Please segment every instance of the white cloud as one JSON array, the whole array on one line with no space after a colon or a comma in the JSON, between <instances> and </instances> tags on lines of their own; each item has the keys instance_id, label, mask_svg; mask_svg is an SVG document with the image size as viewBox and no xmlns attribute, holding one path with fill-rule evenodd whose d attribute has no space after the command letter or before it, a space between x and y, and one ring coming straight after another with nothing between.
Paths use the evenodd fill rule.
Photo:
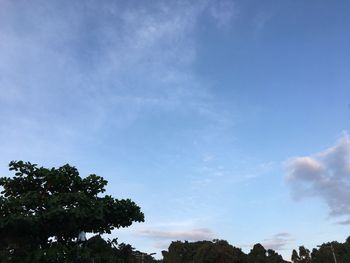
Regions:
<instances>
[{"instance_id":1,"label":"white cloud","mask_svg":"<svg viewBox=\"0 0 350 263\"><path fill-rule=\"evenodd\" d=\"M288 161L286 166L288 174L286 178L287 182L291 187L292 193L295 198L301 199L307 196L314 196L323 199L329 207L331 216L343 216L350 217L350 140L349 136L346 132L337 142L334 146L323 151L309 156L297 157L293 158ZM345 220L341 222L344 224L349 222L349 220Z\"/></svg>"}]
</instances>

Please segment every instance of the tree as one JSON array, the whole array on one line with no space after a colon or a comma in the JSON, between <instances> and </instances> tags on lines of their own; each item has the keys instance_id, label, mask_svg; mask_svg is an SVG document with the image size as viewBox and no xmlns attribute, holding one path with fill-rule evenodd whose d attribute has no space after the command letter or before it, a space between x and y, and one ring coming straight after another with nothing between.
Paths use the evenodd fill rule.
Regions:
<instances>
[{"instance_id":1,"label":"tree","mask_svg":"<svg viewBox=\"0 0 350 263\"><path fill-rule=\"evenodd\" d=\"M349 242L350 238L348 237L346 241L343 243L339 243L335 241L327 243L322 244L319 248L320 249L313 249L312 254L311 252L312 263L327 263L331 262L346 263L350 262L350 244Z\"/></svg>"},{"instance_id":2,"label":"tree","mask_svg":"<svg viewBox=\"0 0 350 263\"><path fill-rule=\"evenodd\" d=\"M202 245L202 244L207 241L190 242L186 241L184 242L178 241L176 241L171 243L168 249L168 251L162 251L163 257L163 261L166 263L183 263L192 262L195 254L198 249L198 247Z\"/></svg>"},{"instance_id":3,"label":"tree","mask_svg":"<svg viewBox=\"0 0 350 263\"><path fill-rule=\"evenodd\" d=\"M298 263L300 260L300 258L297 251L294 249L293 248L291 259L293 263Z\"/></svg>"},{"instance_id":4,"label":"tree","mask_svg":"<svg viewBox=\"0 0 350 263\"><path fill-rule=\"evenodd\" d=\"M259 263L263 263L266 262L266 257L267 257L266 253L266 249L259 243L253 246L253 248L248 255L251 262Z\"/></svg>"},{"instance_id":5,"label":"tree","mask_svg":"<svg viewBox=\"0 0 350 263\"><path fill-rule=\"evenodd\" d=\"M285 263L288 261L284 261L282 256L272 249L270 249L266 250L260 243L253 245L253 248L248 255L249 262L256 263Z\"/></svg>"},{"instance_id":6,"label":"tree","mask_svg":"<svg viewBox=\"0 0 350 263\"><path fill-rule=\"evenodd\" d=\"M275 251L271 249L268 249L267 252L267 261L265 262L272 263L281 263L286 262L282 259L284 258Z\"/></svg>"},{"instance_id":7,"label":"tree","mask_svg":"<svg viewBox=\"0 0 350 263\"><path fill-rule=\"evenodd\" d=\"M109 233L115 228L128 227L134 222L144 222L144 216L139 207L129 199L118 200L109 195L102 195L108 182L101 177L94 174L81 178L77 169L67 164L61 167L48 169L29 162L13 161L9 165L9 170L15 172L14 177L0 177L0 185L3 189L0 196L0 257L11 262L36 262L40 259L51 256L53 262L71 262L66 258L74 256L80 248L76 243L76 238L81 231L100 234Z\"/></svg>"},{"instance_id":8,"label":"tree","mask_svg":"<svg viewBox=\"0 0 350 263\"><path fill-rule=\"evenodd\" d=\"M194 258L194 263L213 263L211 262L220 263L243 263L247 262L246 255L239 249L234 247L224 240L215 240L212 242L207 242L200 247L197 252Z\"/></svg>"},{"instance_id":9,"label":"tree","mask_svg":"<svg viewBox=\"0 0 350 263\"><path fill-rule=\"evenodd\" d=\"M202 241L192 242L184 241L186 242L177 241L170 244L168 251L162 251L164 263L213 263L211 262L220 263L247 263L247 259L245 254L241 250L230 245L227 241L223 240L215 240L211 241Z\"/></svg>"},{"instance_id":10,"label":"tree","mask_svg":"<svg viewBox=\"0 0 350 263\"><path fill-rule=\"evenodd\" d=\"M300 246L299 249L299 256L301 260L302 263L307 263L311 262L310 251L306 248L304 246Z\"/></svg>"},{"instance_id":11,"label":"tree","mask_svg":"<svg viewBox=\"0 0 350 263\"><path fill-rule=\"evenodd\" d=\"M309 263L311 262L311 258L310 251L306 248L304 246L300 246L299 249L299 255L296 250L293 250L291 259L293 263Z\"/></svg>"}]
</instances>

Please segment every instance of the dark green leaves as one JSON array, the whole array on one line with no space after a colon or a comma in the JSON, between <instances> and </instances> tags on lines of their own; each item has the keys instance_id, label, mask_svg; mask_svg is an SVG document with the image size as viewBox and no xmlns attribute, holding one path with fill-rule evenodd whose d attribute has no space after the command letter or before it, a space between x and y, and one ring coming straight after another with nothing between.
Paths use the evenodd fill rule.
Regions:
<instances>
[{"instance_id":1,"label":"dark green leaves","mask_svg":"<svg viewBox=\"0 0 350 263\"><path fill-rule=\"evenodd\" d=\"M108 182L101 177L93 174L81 179L77 169L67 164L61 167L48 169L29 162L17 161L12 161L9 166L9 170L16 172L13 177L0 177L0 184L3 188L0 199L0 235L3 240L0 245L0 251L11 253L20 253L20 248L30 244L31 250L40 249L48 246L65 247L75 243L73 242L80 231L99 233L108 233L115 228L130 226L134 222L144 222L144 216L139 207L129 199L119 200L107 195L101 196ZM51 243L52 239L56 241Z\"/></svg>"}]
</instances>

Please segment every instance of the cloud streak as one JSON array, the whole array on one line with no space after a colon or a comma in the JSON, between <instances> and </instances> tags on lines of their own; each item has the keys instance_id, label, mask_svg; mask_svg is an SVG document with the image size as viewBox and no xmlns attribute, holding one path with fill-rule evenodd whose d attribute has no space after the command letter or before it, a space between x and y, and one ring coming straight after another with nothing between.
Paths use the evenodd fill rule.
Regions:
<instances>
[{"instance_id":1,"label":"cloud streak","mask_svg":"<svg viewBox=\"0 0 350 263\"><path fill-rule=\"evenodd\" d=\"M292 194L295 199L302 199L306 197L319 197L328 205L330 212L330 216L344 216L350 219L350 139L347 133L340 138L335 145L318 153L308 156L302 156L293 158L287 161L286 168L288 173L286 178L287 182L291 188ZM349 219L342 221L343 225L349 223Z\"/></svg>"},{"instance_id":2,"label":"cloud streak","mask_svg":"<svg viewBox=\"0 0 350 263\"><path fill-rule=\"evenodd\" d=\"M194 229L169 231L157 230L153 229L139 230L137 234L141 236L146 237L153 239L175 240L186 240L191 241L206 240L210 240L216 237L215 236L215 235L210 229L206 228L192 228Z\"/></svg>"},{"instance_id":3,"label":"cloud streak","mask_svg":"<svg viewBox=\"0 0 350 263\"><path fill-rule=\"evenodd\" d=\"M284 250L286 245L291 241L293 240L292 236L289 233L283 232L273 235L271 238L265 239L262 243L262 245L266 248L276 250Z\"/></svg>"}]
</instances>

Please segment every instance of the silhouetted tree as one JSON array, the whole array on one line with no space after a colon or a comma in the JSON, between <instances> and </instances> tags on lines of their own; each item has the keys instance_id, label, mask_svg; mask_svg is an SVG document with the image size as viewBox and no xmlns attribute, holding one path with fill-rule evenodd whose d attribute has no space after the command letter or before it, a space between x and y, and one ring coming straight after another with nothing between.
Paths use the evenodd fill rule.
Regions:
<instances>
[{"instance_id":1,"label":"silhouetted tree","mask_svg":"<svg viewBox=\"0 0 350 263\"><path fill-rule=\"evenodd\" d=\"M253 248L248 255L249 259L250 262L259 263L265 263L266 261L267 256L266 254L266 250L260 243L253 245Z\"/></svg>"},{"instance_id":2,"label":"silhouetted tree","mask_svg":"<svg viewBox=\"0 0 350 263\"><path fill-rule=\"evenodd\" d=\"M297 263L300 262L300 258L297 251L294 249L293 248L291 259L293 263Z\"/></svg>"},{"instance_id":3,"label":"silhouetted tree","mask_svg":"<svg viewBox=\"0 0 350 263\"><path fill-rule=\"evenodd\" d=\"M226 241L222 240L216 240L213 242L207 242L200 247L194 257L193 263L210 263L214 262L219 263L233 263L231 262L239 263L243 263L247 262L246 256L239 248L235 248Z\"/></svg>"},{"instance_id":4,"label":"silhouetted tree","mask_svg":"<svg viewBox=\"0 0 350 263\"><path fill-rule=\"evenodd\" d=\"M284 258L275 251L271 249L268 249L267 252L267 262L270 263L277 263L286 262L282 259Z\"/></svg>"},{"instance_id":5,"label":"silhouetted tree","mask_svg":"<svg viewBox=\"0 0 350 263\"><path fill-rule=\"evenodd\" d=\"M144 216L139 207L129 199L118 200L108 195L101 196L107 183L102 177L92 174L84 178L80 177L77 169L67 164L61 167L50 169L38 166L29 162L14 161L9 164L9 170L15 172L14 177L0 177L0 185L3 189L0 198L0 254L2 262L36 262L50 258L50 262L76 262L76 257L83 258L85 252L75 241L80 231L96 233L109 233L115 228L130 226L134 222L140 222L144 220Z\"/></svg>"},{"instance_id":6,"label":"silhouetted tree","mask_svg":"<svg viewBox=\"0 0 350 263\"><path fill-rule=\"evenodd\" d=\"M343 243L333 242L329 243L325 243L320 246L319 249L314 248L311 254L311 262L314 263L327 263L331 262L331 263L335 262L334 256L335 257L337 262L340 263L345 263L350 262L350 249L349 236L346 241Z\"/></svg>"}]
</instances>

